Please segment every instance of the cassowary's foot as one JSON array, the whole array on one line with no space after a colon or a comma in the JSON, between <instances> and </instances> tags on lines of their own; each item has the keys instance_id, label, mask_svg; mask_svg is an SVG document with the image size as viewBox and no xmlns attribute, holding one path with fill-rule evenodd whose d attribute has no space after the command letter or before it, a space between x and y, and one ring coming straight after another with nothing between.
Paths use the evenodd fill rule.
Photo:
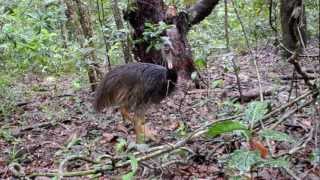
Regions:
<instances>
[{"instance_id":1,"label":"cassowary's foot","mask_svg":"<svg viewBox=\"0 0 320 180\"><path fill-rule=\"evenodd\" d=\"M149 127L145 125L144 130L146 139L149 140L151 140L157 143L159 142L159 138L157 136L155 131L153 130L155 129L150 129Z\"/></svg>"},{"instance_id":2,"label":"cassowary's foot","mask_svg":"<svg viewBox=\"0 0 320 180\"><path fill-rule=\"evenodd\" d=\"M143 123L140 121L135 121L135 125L136 141L137 144L143 144L150 140L155 142L159 142L159 140L156 135L156 134L153 129L151 129Z\"/></svg>"}]
</instances>

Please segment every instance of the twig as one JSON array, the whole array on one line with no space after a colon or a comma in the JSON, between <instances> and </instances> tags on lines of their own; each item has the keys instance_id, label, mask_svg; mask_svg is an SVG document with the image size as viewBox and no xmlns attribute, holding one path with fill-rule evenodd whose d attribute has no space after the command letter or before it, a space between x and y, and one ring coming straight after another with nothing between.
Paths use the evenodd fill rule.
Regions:
<instances>
[{"instance_id":1,"label":"twig","mask_svg":"<svg viewBox=\"0 0 320 180\"><path fill-rule=\"evenodd\" d=\"M29 131L34 129L39 128L54 126L56 124L53 122L44 122L40 123L32 125L19 128L18 128L12 131L14 132L13 135L14 136L18 136L22 135L25 131Z\"/></svg>"},{"instance_id":2,"label":"twig","mask_svg":"<svg viewBox=\"0 0 320 180\"><path fill-rule=\"evenodd\" d=\"M94 160L92 160L88 158L81 156L73 156L69 157L65 159L60 163L59 168L58 175L57 179L62 179L64 175L63 170L64 172L64 165L68 162L74 160L79 160L77 159L81 160L94 164L99 164L99 162Z\"/></svg>"},{"instance_id":3,"label":"twig","mask_svg":"<svg viewBox=\"0 0 320 180\"><path fill-rule=\"evenodd\" d=\"M277 121L276 122L275 124L274 121L270 122L269 123L269 124L274 123L270 128L271 129L273 129L288 118L298 111L312 104L313 102L314 104L314 100L312 100L308 102L302 105L301 105L290 111L289 111L285 114Z\"/></svg>"},{"instance_id":4,"label":"twig","mask_svg":"<svg viewBox=\"0 0 320 180\"><path fill-rule=\"evenodd\" d=\"M305 98L310 95L316 93L313 91L309 90L302 95L296 98L290 102L287 103L274 110L267 114L262 118L262 121L265 121L276 114L291 106L295 103ZM259 126L261 126L260 124L256 124L254 127L254 131L255 129L256 131L262 127Z\"/></svg>"},{"instance_id":5,"label":"twig","mask_svg":"<svg viewBox=\"0 0 320 180\"><path fill-rule=\"evenodd\" d=\"M307 136L309 138L302 140L302 144L300 145L295 146L295 147L290 150L289 150L288 154L293 154L300 150L300 149L305 148L308 143L312 140L314 131L315 128L312 128L310 132Z\"/></svg>"},{"instance_id":6,"label":"twig","mask_svg":"<svg viewBox=\"0 0 320 180\"><path fill-rule=\"evenodd\" d=\"M161 165L162 166L157 168L159 169L163 169L174 164L187 164L187 162L183 160L173 160L171 161L170 161Z\"/></svg>"},{"instance_id":7,"label":"twig","mask_svg":"<svg viewBox=\"0 0 320 180\"><path fill-rule=\"evenodd\" d=\"M298 177L293 171L288 168L283 168L288 174L296 180L300 180L302 179Z\"/></svg>"}]
</instances>

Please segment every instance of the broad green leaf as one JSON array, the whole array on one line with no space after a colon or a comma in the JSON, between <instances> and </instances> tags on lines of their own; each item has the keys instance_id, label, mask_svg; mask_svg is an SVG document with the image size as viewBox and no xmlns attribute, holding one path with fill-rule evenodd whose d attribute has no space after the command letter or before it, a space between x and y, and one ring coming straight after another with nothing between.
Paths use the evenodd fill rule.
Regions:
<instances>
[{"instance_id":1,"label":"broad green leaf","mask_svg":"<svg viewBox=\"0 0 320 180\"><path fill-rule=\"evenodd\" d=\"M233 169L239 170L241 174L246 173L244 172L249 172L252 167L253 166L261 161L260 155L259 152L255 151L251 151L242 149L241 150L237 150L232 153L228 162L228 166Z\"/></svg>"},{"instance_id":2,"label":"broad green leaf","mask_svg":"<svg viewBox=\"0 0 320 180\"><path fill-rule=\"evenodd\" d=\"M280 167L285 168L289 168L289 161L284 157L277 159L270 159L264 160L260 165L259 163L259 167L271 167L278 168Z\"/></svg>"},{"instance_id":3,"label":"broad green leaf","mask_svg":"<svg viewBox=\"0 0 320 180\"><path fill-rule=\"evenodd\" d=\"M245 120L249 122L252 124L262 119L262 118L268 111L267 106L268 108L268 104L267 102L263 102L255 101L250 103L245 111Z\"/></svg>"},{"instance_id":4,"label":"broad green leaf","mask_svg":"<svg viewBox=\"0 0 320 180\"><path fill-rule=\"evenodd\" d=\"M205 60L201 58L197 59L196 58L195 63L196 67L201 70L202 69L206 68L207 64Z\"/></svg>"},{"instance_id":5,"label":"broad green leaf","mask_svg":"<svg viewBox=\"0 0 320 180\"><path fill-rule=\"evenodd\" d=\"M243 130L246 135L246 136L250 137L251 136L249 131L247 127L246 126L242 124L238 121L228 120L230 121L224 121L218 122L214 124L210 127L209 128L208 133L207 133L209 137L215 137L224 133L229 133L238 130Z\"/></svg>"},{"instance_id":6,"label":"broad green leaf","mask_svg":"<svg viewBox=\"0 0 320 180\"><path fill-rule=\"evenodd\" d=\"M293 143L296 141L291 137L288 134L273 130L267 129L265 129L263 130L259 133L261 137L263 137L270 140L279 141L283 141Z\"/></svg>"}]
</instances>

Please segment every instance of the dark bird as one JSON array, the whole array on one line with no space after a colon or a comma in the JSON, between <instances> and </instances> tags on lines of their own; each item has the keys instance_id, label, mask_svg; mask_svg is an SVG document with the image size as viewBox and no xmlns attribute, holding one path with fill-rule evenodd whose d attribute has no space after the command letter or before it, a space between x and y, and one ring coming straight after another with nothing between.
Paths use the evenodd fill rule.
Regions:
<instances>
[{"instance_id":1,"label":"dark bird","mask_svg":"<svg viewBox=\"0 0 320 180\"><path fill-rule=\"evenodd\" d=\"M183 38L179 33L179 28L173 27L166 31L167 36L162 37L163 45L161 48L161 57L164 66L146 63L139 63L123 65L112 70L106 74L96 91L94 105L95 109L99 111L106 107L115 106L119 106L122 114L124 118L129 120L134 124L134 128L136 135L136 139L138 143L144 142L145 137L155 141L156 139L149 129L145 125L145 113L150 105L158 103L171 93L175 88L177 80L191 79L191 74L196 71L192 58L191 50L187 51L187 46ZM135 115L131 118L129 112L133 112Z\"/></svg>"},{"instance_id":2,"label":"dark bird","mask_svg":"<svg viewBox=\"0 0 320 180\"><path fill-rule=\"evenodd\" d=\"M115 106L119 106L121 112L124 118L130 120L134 125L137 143L143 143L146 138L156 141L155 137L147 127L145 127L145 113L150 105L159 103L175 89L175 84L177 81L177 74L176 70L167 68L159 65L147 63L136 63L132 64L128 64L117 67L106 74L96 91L94 104L94 108L98 111L100 111L106 107ZM130 112L134 113L133 118L130 118Z\"/></svg>"}]
</instances>

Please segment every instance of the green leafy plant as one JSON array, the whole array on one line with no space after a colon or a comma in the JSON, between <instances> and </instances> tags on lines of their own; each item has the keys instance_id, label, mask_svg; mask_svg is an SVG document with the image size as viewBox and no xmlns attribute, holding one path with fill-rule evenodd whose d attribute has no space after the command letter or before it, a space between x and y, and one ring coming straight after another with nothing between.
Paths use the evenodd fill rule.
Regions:
<instances>
[{"instance_id":1,"label":"green leafy plant","mask_svg":"<svg viewBox=\"0 0 320 180\"><path fill-rule=\"evenodd\" d=\"M172 25L168 25L162 21L157 24L147 23L145 23L145 28L143 34L143 39L141 40L136 41L136 43L139 43L141 41L147 42L149 45L146 50L148 53L151 49L155 49L158 50L161 48L163 41L163 40L161 37L164 32L168 29L172 27Z\"/></svg>"},{"instance_id":2,"label":"green leafy plant","mask_svg":"<svg viewBox=\"0 0 320 180\"><path fill-rule=\"evenodd\" d=\"M128 144L126 140L121 138L116 141L118 141L115 146L116 152L120 153L124 152L124 151L126 148Z\"/></svg>"},{"instance_id":3,"label":"green leafy plant","mask_svg":"<svg viewBox=\"0 0 320 180\"><path fill-rule=\"evenodd\" d=\"M268 104L267 102L263 102L255 101L250 103L245 111L245 115L244 120L248 121L249 123L252 128L254 124L255 123L261 120L264 115L268 112Z\"/></svg>"},{"instance_id":4,"label":"green leafy plant","mask_svg":"<svg viewBox=\"0 0 320 180\"><path fill-rule=\"evenodd\" d=\"M251 151L242 149L234 151L231 155L228 161L228 167L240 171L240 174L243 174L250 171L253 165L257 164L261 159L260 154L256 151Z\"/></svg>"},{"instance_id":5,"label":"green leafy plant","mask_svg":"<svg viewBox=\"0 0 320 180\"><path fill-rule=\"evenodd\" d=\"M134 179L134 176L138 168L138 162L136 158L132 155L130 155L129 158L130 158L131 170L130 172L122 176L122 180L130 180Z\"/></svg>"},{"instance_id":6,"label":"green leafy plant","mask_svg":"<svg viewBox=\"0 0 320 180\"><path fill-rule=\"evenodd\" d=\"M285 169L289 168L289 162L286 157L282 157L277 159L262 159L257 151L252 151L244 149L234 151L229 157L229 159L227 162L228 167L233 170L239 171L240 175L250 172L252 168L257 167L268 167L281 168L285 168Z\"/></svg>"},{"instance_id":7,"label":"green leafy plant","mask_svg":"<svg viewBox=\"0 0 320 180\"><path fill-rule=\"evenodd\" d=\"M235 100L227 100L223 101L220 105L219 103L219 106L223 112L223 113L228 114L237 114L241 113L243 108L242 107L240 103Z\"/></svg>"},{"instance_id":8,"label":"green leafy plant","mask_svg":"<svg viewBox=\"0 0 320 180\"><path fill-rule=\"evenodd\" d=\"M206 63L205 59L199 58L194 61L194 62L197 68L197 69L201 70L206 68L207 66L207 61Z\"/></svg>"},{"instance_id":9,"label":"green leafy plant","mask_svg":"<svg viewBox=\"0 0 320 180\"><path fill-rule=\"evenodd\" d=\"M296 141L293 138L288 135L288 134L273 130L268 129L264 129L259 133L261 137L271 140L278 141L283 141L293 143Z\"/></svg>"},{"instance_id":10,"label":"green leafy plant","mask_svg":"<svg viewBox=\"0 0 320 180\"><path fill-rule=\"evenodd\" d=\"M236 131L242 131L245 135L246 137L250 137L251 135L251 134L247 127L238 121L228 120L229 121L224 121L215 123L211 126L209 127L207 135L210 137L215 137L220 135L224 133L228 133Z\"/></svg>"},{"instance_id":11,"label":"green leafy plant","mask_svg":"<svg viewBox=\"0 0 320 180\"><path fill-rule=\"evenodd\" d=\"M14 142L16 139L12 134L10 130L11 129L4 128L0 128L0 139L2 139L7 142L10 143Z\"/></svg>"}]
</instances>

